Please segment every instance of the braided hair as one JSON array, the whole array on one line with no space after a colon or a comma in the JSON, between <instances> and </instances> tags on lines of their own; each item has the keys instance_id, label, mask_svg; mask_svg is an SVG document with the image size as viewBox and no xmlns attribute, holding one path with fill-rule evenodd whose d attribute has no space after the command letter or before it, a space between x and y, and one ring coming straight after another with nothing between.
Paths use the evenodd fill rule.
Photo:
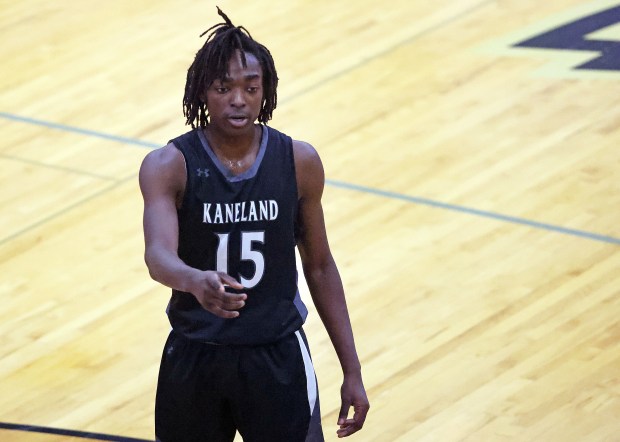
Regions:
<instances>
[{"instance_id":1,"label":"braided hair","mask_svg":"<svg viewBox=\"0 0 620 442\"><path fill-rule=\"evenodd\" d=\"M253 54L261 65L263 76L263 96L261 108L258 118L259 122L264 123L270 120L277 103L277 90L278 78L273 59L268 49L253 39L248 31L242 26L234 26L228 17L217 7L218 13L225 21L211 27L199 36L202 37L209 32L207 39L203 46L197 53L193 62L188 70L183 103L183 112L186 118L186 124L196 127L206 127L208 123L208 115L206 105L202 98L208 87L216 80L224 81L228 70L228 63L232 56L239 50L243 68L247 66L245 53Z\"/></svg>"}]
</instances>

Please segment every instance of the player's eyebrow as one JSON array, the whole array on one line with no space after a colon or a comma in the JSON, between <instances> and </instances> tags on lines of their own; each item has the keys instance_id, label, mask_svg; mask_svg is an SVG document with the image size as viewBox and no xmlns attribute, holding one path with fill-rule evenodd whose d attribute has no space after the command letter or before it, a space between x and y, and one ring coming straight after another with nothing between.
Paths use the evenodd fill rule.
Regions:
<instances>
[{"instance_id":1,"label":"player's eyebrow","mask_svg":"<svg viewBox=\"0 0 620 442\"><path fill-rule=\"evenodd\" d=\"M251 80L258 79L261 77L260 74L256 73L250 73L243 76L244 81L245 80ZM220 81L225 82L232 82L233 80L230 76L226 76Z\"/></svg>"}]
</instances>

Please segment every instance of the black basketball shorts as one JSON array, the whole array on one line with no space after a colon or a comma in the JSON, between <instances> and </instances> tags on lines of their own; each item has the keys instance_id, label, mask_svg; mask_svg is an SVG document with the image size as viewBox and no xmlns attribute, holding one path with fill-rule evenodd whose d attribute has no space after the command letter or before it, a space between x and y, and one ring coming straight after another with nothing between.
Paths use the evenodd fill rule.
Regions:
<instances>
[{"instance_id":1,"label":"black basketball shorts","mask_svg":"<svg viewBox=\"0 0 620 442\"><path fill-rule=\"evenodd\" d=\"M230 346L206 344L188 339L172 331L163 350L157 389L155 412L155 429L157 442L232 442L238 430L245 442L319 442L324 440L321 425L317 384L305 336L301 330L275 343L261 346Z\"/></svg>"}]
</instances>

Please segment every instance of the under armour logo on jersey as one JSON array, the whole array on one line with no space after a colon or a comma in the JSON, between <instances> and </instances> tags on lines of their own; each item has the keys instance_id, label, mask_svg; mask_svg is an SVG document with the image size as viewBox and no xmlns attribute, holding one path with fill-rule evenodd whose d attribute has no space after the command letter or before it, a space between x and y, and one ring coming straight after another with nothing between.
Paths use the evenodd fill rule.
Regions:
<instances>
[{"instance_id":1,"label":"under armour logo on jersey","mask_svg":"<svg viewBox=\"0 0 620 442\"><path fill-rule=\"evenodd\" d=\"M197 176L200 177L208 177L209 175L209 170L205 168L206 169L202 169L198 168L197 171Z\"/></svg>"}]
</instances>

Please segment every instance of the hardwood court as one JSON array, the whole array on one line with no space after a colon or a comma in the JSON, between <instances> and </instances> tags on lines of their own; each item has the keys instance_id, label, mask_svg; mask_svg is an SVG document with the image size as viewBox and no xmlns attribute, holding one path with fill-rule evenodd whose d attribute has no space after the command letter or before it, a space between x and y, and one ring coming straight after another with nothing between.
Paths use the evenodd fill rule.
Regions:
<instances>
[{"instance_id":1,"label":"hardwood court","mask_svg":"<svg viewBox=\"0 0 620 442\"><path fill-rule=\"evenodd\" d=\"M564 0L555 2L474 0L425 2L221 1L219 6L273 52L281 82L273 126L315 145L323 159L328 179L323 203L331 245L344 280L371 405L366 427L352 441L620 441L620 157L619 56L613 45L620 40L616 2ZM153 404L160 353L169 328L164 312L170 291L150 280L142 259L141 203L136 172L146 152L185 131L181 105L186 70L202 42L198 35L219 19L211 1L78 1L42 2L1 0L0 7L2 74L0 78L0 302L0 422L73 430L63 435L0 429L1 441L70 441L96 432L140 439L153 439ZM319 380L326 440L335 440L341 376L337 360L313 309L306 327ZM605 40L604 66L576 69L602 53L512 46L568 25L583 50Z\"/></svg>"}]
</instances>

